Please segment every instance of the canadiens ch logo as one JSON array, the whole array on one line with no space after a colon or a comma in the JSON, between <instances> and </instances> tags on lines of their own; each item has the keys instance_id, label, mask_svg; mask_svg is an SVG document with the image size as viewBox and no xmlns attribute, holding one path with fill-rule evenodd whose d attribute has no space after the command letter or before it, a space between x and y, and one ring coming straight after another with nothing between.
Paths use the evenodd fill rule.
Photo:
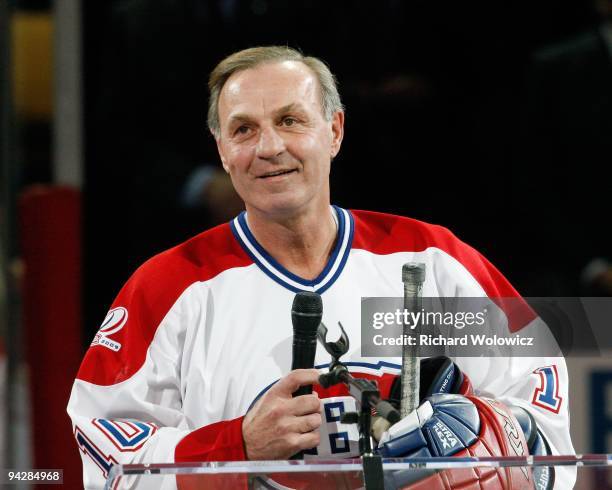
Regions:
<instances>
[{"instance_id":1,"label":"canadiens ch logo","mask_svg":"<svg viewBox=\"0 0 612 490\"><path fill-rule=\"evenodd\" d=\"M128 312L126 308L122 307L116 307L109 311L99 330L92 341L91 346L99 345L114 351L119 351L122 344L109 338L109 336L119 331L126 324L128 317Z\"/></svg>"}]
</instances>

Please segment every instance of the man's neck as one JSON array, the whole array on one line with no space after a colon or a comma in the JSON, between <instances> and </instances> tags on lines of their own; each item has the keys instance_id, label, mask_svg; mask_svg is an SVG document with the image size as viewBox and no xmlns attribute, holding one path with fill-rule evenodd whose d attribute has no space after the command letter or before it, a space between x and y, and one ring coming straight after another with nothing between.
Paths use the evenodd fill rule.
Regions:
<instances>
[{"instance_id":1,"label":"man's neck","mask_svg":"<svg viewBox=\"0 0 612 490\"><path fill-rule=\"evenodd\" d=\"M334 247L337 237L337 227L331 206L327 205L323 209L307 211L303 213L289 217L271 219L253 210L247 210L247 221L250 229L257 240L269 254L273 256L281 265L294 274L308 280L316 278L323 270Z\"/></svg>"}]
</instances>

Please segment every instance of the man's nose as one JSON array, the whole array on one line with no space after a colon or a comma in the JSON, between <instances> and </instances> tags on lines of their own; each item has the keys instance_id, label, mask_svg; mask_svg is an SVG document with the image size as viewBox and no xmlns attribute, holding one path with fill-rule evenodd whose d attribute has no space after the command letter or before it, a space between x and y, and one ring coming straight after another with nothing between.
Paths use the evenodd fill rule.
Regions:
<instances>
[{"instance_id":1,"label":"man's nose","mask_svg":"<svg viewBox=\"0 0 612 490\"><path fill-rule=\"evenodd\" d=\"M257 147L257 157L264 159L268 159L276 157L285 150L285 141L278 133L275 128L264 128L261 130Z\"/></svg>"}]
</instances>

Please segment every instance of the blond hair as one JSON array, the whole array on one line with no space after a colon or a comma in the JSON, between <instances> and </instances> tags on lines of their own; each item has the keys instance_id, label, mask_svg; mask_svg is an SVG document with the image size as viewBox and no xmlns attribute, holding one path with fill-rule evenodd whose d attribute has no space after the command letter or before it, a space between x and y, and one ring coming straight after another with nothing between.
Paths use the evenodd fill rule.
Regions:
<instances>
[{"instance_id":1,"label":"blond hair","mask_svg":"<svg viewBox=\"0 0 612 490\"><path fill-rule=\"evenodd\" d=\"M326 64L318 58L305 56L300 52L287 46L264 46L245 49L234 53L222 60L211 73L208 84L210 94L209 98L207 122L210 130L217 137L220 133L220 126L218 108L219 97L223 87L232 74L252 68L265 63L289 61L299 61L308 67L315 75L319 83L322 112L326 120L330 121L334 113L343 110L335 76L331 72Z\"/></svg>"}]
</instances>

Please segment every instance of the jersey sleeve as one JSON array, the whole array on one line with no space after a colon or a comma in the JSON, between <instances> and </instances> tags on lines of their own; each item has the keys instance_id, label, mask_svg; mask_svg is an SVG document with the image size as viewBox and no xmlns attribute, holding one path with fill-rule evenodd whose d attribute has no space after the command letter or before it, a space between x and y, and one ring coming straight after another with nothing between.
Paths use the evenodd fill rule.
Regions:
<instances>
[{"instance_id":1,"label":"jersey sleeve","mask_svg":"<svg viewBox=\"0 0 612 490\"><path fill-rule=\"evenodd\" d=\"M457 358L456 363L471 377L477 395L495 398L505 403L522 407L532 414L552 453L556 455L575 454L569 431L568 374L565 359L561 357L547 357L501 356L482 358ZM557 343L546 325L520 296L505 277L485 258L471 247L456 239L455 243L447 244L446 251L456 262L456 271L451 267L446 270L457 279L446 278L444 283L453 285L455 295L462 297L477 297L485 295L498 307L498 317L493 328L503 328L513 333L518 332L525 336L533 335L550 343ZM575 469L570 467L556 467L555 489L572 488L575 477Z\"/></svg>"},{"instance_id":2,"label":"jersey sleeve","mask_svg":"<svg viewBox=\"0 0 612 490\"><path fill-rule=\"evenodd\" d=\"M103 488L111 466L115 464L148 463L169 463L185 461L212 461L245 460L242 436L242 417L231 420L217 421L203 427L193 427L182 412L182 400L185 388L181 380L184 343L189 325L203 318L208 293L206 287L188 274L167 275L163 270L181 265L156 260L147 263L135 273L118 295L85 356L72 389L68 409L73 425L73 433L82 458L84 485L87 489Z\"/></svg>"}]
</instances>

